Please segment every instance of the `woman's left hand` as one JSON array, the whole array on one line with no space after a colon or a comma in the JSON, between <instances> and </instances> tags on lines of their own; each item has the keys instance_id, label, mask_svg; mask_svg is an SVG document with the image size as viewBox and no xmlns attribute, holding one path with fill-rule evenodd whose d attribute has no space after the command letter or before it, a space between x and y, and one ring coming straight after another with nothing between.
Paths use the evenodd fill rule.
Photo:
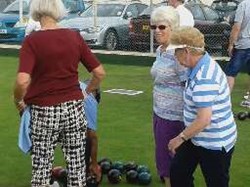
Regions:
<instances>
[{"instance_id":1,"label":"woman's left hand","mask_svg":"<svg viewBox=\"0 0 250 187\"><path fill-rule=\"evenodd\" d=\"M168 145L168 149L172 152L173 156L176 152L176 149L185 141L179 136L174 137L176 138L171 139Z\"/></svg>"}]
</instances>

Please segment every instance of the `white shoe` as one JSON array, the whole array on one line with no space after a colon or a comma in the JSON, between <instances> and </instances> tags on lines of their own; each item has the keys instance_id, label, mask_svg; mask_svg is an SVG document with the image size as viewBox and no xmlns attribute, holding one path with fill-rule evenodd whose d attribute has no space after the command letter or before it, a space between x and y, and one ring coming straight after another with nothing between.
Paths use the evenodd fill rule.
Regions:
<instances>
[{"instance_id":1,"label":"white shoe","mask_svg":"<svg viewBox=\"0 0 250 187\"><path fill-rule=\"evenodd\" d=\"M240 106L250 108L250 100L245 100L241 102Z\"/></svg>"}]
</instances>

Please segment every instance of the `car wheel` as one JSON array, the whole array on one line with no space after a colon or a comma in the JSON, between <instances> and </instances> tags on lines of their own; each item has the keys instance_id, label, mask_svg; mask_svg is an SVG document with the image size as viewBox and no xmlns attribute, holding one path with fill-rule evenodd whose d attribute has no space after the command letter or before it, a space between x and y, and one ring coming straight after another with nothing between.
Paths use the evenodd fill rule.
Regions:
<instances>
[{"instance_id":1,"label":"car wheel","mask_svg":"<svg viewBox=\"0 0 250 187\"><path fill-rule=\"evenodd\" d=\"M110 50L114 50L118 48L119 40L118 42L118 37L115 31L111 30L110 30L106 33L105 38L105 43L104 45L105 49Z\"/></svg>"}]
</instances>

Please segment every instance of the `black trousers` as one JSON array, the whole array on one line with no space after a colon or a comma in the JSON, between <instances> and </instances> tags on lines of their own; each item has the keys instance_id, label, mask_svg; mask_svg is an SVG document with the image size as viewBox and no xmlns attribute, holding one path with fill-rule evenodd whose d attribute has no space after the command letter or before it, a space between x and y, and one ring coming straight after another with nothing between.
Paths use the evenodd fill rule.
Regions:
<instances>
[{"instance_id":1,"label":"black trousers","mask_svg":"<svg viewBox=\"0 0 250 187\"><path fill-rule=\"evenodd\" d=\"M89 173L90 160L91 154L91 142L90 138L86 137L86 142L85 153L85 157L86 171L87 176Z\"/></svg>"},{"instance_id":2,"label":"black trousers","mask_svg":"<svg viewBox=\"0 0 250 187\"><path fill-rule=\"evenodd\" d=\"M203 148L204 147L195 146L191 141L187 141L182 144L177 150L176 154L171 163L170 176L171 187L194 187L193 179L194 181L193 174L198 165L199 164L205 180L207 187L229 187L229 171L232 155L234 148L232 148L228 153L224 150L220 151L211 150Z\"/></svg>"}]
</instances>

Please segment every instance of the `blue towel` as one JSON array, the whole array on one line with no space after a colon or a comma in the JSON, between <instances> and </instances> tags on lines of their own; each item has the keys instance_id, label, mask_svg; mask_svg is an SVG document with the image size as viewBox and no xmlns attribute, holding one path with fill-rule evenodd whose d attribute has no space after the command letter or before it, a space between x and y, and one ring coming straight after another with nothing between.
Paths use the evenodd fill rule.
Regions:
<instances>
[{"instance_id":1,"label":"blue towel","mask_svg":"<svg viewBox=\"0 0 250 187\"><path fill-rule=\"evenodd\" d=\"M25 153L27 153L30 151L32 144L31 145L30 134L30 117L31 119L30 112L30 108L28 105L24 111L21 118L19 133L18 140L18 145L21 150ZM96 131L97 127L97 106L98 104L93 94L89 94L84 100L84 104L85 114L88 122L87 127L92 130ZM86 84L81 82L80 81L80 86L82 90L85 90L86 88Z\"/></svg>"},{"instance_id":2,"label":"blue towel","mask_svg":"<svg viewBox=\"0 0 250 187\"><path fill-rule=\"evenodd\" d=\"M30 132L30 117L31 119L30 112L30 107L26 107L22 115L20 125L19 131L18 144L19 148L25 153L28 153L30 151L31 147Z\"/></svg>"},{"instance_id":3,"label":"blue towel","mask_svg":"<svg viewBox=\"0 0 250 187\"><path fill-rule=\"evenodd\" d=\"M93 94L89 94L84 100L84 104L85 114L88 122L87 127L92 130L95 131L97 130L97 106L98 104ZM80 88L83 90L85 90L87 85L84 83L80 82Z\"/></svg>"}]
</instances>

